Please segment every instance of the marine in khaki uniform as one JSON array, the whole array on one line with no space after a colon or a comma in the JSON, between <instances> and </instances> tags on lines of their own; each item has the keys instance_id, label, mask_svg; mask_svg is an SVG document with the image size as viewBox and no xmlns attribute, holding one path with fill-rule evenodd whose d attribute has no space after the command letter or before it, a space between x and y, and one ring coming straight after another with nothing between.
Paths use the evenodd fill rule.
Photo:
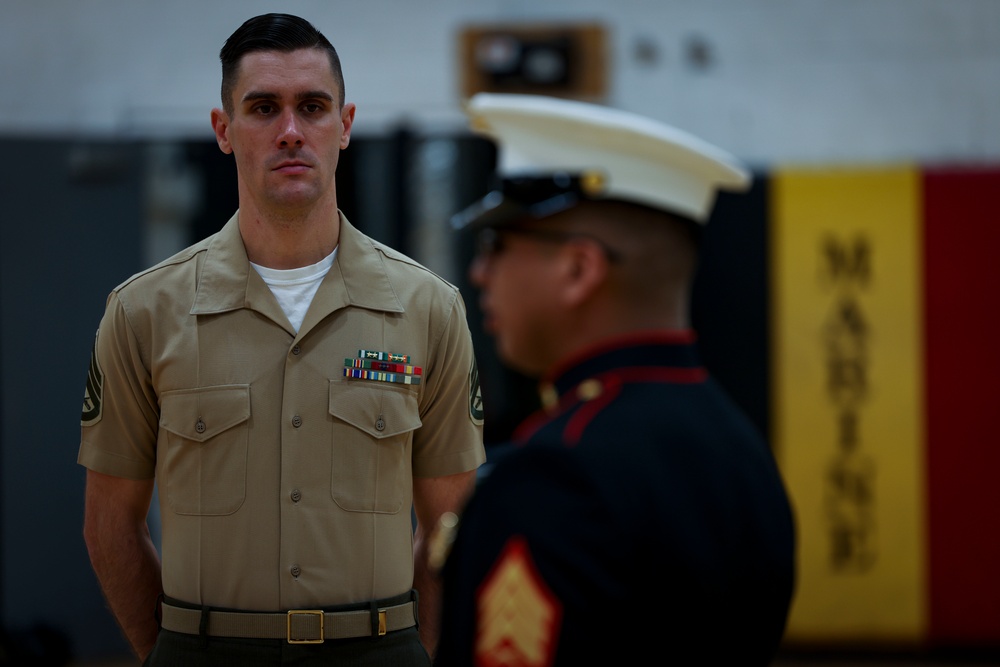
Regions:
<instances>
[{"instance_id":1,"label":"marine in khaki uniform","mask_svg":"<svg viewBox=\"0 0 1000 667\"><path fill-rule=\"evenodd\" d=\"M97 335L86 388L79 462L88 468L85 533L93 565L114 613L139 657L149 664L281 664L282 657L354 664L428 664L436 641L436 583L426 565L426 535L442 513L459 508L484 457L478 377L463 301L456 288L405 256L363 235L337 209L333 178L338 151L348 146L355 107L342 101L343 85L332 47L307 22L281 14L248 20L223 48L224 108L212 112L220 148L237 156L241 208L218 233L118 285L110 295ZM157 480L162 522L162 566L144 523Z\"/></svg>"}]
</instances>

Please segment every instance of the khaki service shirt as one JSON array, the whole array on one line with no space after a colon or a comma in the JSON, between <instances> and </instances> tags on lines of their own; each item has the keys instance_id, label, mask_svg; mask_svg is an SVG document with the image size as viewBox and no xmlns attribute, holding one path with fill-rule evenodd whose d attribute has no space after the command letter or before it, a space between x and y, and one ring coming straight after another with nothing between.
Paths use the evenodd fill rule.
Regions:
<instances>
[{"instance_id":1,"label":"khaki service shirt","mask_svg":"<svg viewBox=\"0 0 1000 667\"><path fill-rule=\"evenodd\" d=\"M321 284L297 335L264 281L249 265L235 214L218 233L122 283L110 294L95 342L84 405L79 463L104 474L134 479L157 478L162 524L162 576L165 595L190 603L262 611L320 607L390 597L412 587L412 477L437 477L475 469L485 460L478 376L463 300L456 288L408 258L360 233L340 214L339 250L332 268ZM343 369L364 350L409 355L409 364L423 368L418 385L347 377Z\"/></svg>"}]
</instances>

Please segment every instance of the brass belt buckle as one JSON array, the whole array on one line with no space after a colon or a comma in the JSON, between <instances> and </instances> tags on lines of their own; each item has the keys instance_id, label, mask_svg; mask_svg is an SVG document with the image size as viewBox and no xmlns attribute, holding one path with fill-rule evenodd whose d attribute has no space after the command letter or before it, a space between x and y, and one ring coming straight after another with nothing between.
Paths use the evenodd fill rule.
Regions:
<instances>
[{"instance_id":1,"label":"brass belt buckle","mask_svg":"<svg viewBox=\"0 0 1000 667\"><path fill-rule=\"evenodd\" d=\"M378 609L378 635L383 636L387 633L386 613L386 609Z\"/></svg>"},{"instance_id":2,"label":"brass belt buckle","mask_svg":"<svg viewBox=\"0 0 1000 667\"><path fill-rule=\"evenodd\" d=\"M287 613L287 625L286 636L288 644L319 644L324 642L324 628L325 618L323 610L289 610ZM318 639L293 639L292 634L292 621L293 617L298 615L309 615L318 617L319 627L319 635Z\"/></svg>"}]
</instances>

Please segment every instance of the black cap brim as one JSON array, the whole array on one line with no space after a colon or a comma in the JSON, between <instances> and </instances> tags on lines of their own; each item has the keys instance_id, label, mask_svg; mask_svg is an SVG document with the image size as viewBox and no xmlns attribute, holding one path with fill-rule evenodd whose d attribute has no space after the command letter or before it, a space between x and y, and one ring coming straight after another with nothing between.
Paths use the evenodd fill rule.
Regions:
<instances>
[{"instance_id":1,"label":"black cap brim","mask_svg":"<svg viewBox=\"0 0 1000 667\"><path fill-rule=\"evenodd\" d=\"M525 203L505 194L498 189L489 193L460 212L451 217L450 222L454 230L473 230L491 227L499 227L525 220L538 220L572 208L581 200L581 196L573 192L564 192L540 201Z\"/></svg>"}]
</instances>

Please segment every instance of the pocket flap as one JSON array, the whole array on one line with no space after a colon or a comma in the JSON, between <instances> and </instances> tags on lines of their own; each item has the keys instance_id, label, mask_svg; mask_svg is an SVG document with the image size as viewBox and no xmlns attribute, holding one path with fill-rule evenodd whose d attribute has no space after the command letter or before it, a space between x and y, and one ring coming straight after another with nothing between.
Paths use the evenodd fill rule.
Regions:
<instances>
[{"instance_id":1,"label":"pocket flap","mask_svg":"<svg viewBox=\"0 0 1000 667\"><path fill-rule=\"evenodd\" d=\"M329 411L331 415L348 423L376 438L385 438L417 429L422 425L419 415L417 396L414 392L387 387L383 388L374 383L368 382L334 380L330 382L329 401Z\"/></svg>"},{"instance_id":2,"label":"pocket flap","mask_svg":"<svg viewBox=\"0 0 1000 667\"><path fill-rule=\"evenodd\" d=\"M249 385L226 385L220 386L166 392L160 396L161 411L159 424L161 428L196 442L203 442L249 419L250 413Z\"/></svg>"}]
</instances>

